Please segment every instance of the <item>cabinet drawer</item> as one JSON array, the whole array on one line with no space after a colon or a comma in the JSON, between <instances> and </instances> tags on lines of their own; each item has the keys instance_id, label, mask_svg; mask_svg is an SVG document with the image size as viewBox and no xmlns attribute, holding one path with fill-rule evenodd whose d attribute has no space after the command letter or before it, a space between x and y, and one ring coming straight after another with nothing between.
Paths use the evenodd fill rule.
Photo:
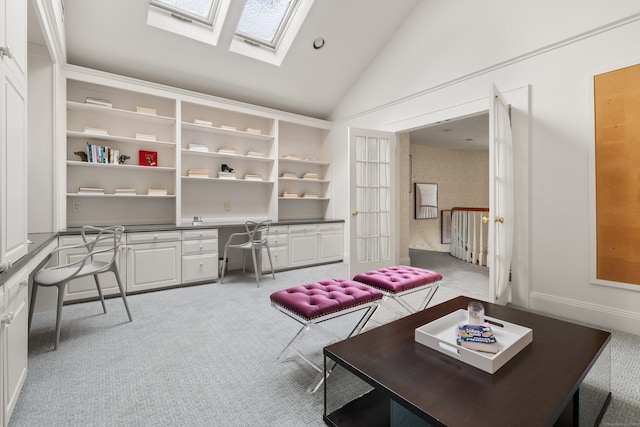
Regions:
<instances>
[{"instance_id":1,"label":"cabinet drawer","mask_svg":"<svg viewBox=\"0 0 640 427\"><path fill-rule=\"evenodd\" d=\"M188 240L209 239L218 239L218 229L199 229L197 230L182 230L182 240Z\"/></svg>"},{"instance_id":2,"label":"cabinet drawer","mask_svg":"<svg viewBox=\"0 0 640 427\"><path fill-rule=\"evenodd\" d=\"M73 245L78 245L84 243L81 235L67 235L58 237L59 247ZM104 240L99 243L98 246L113 246L113 240ZM91 238L91 235L88 235L88 238ZM124 243L125 239L123 238L122 242ZM82 250L82 248L79 249Z\"/></svg>"},{"instance_id":3,"label":"cabinet drawer","mask_svg":"<svg viewBox=\"0 0 640 427\"><path fill-rule=\"evenodd\" d=\"M202 255L191 255L182 257L182 281L185 282L201 281L211 279L216 279L218 276L218 252Z\"/></svg>"},{"instance_id":4,"label":"cabinet drawer","mask_svg":"<svg viewBox=\"0 0 640 427\"><path fill-rule=\"evenodd\" d=\"M172 241L181 240L181 235L180 231L167 231L163 232L151 232L131 233L127 233L127 244L144 243L167 241Z\"/></svg>"},{"instance_id":5,"label":"cabinet drawer","mask_svg":"<svg viewBox=\"0 0 640 427\"><path fill-rule=\"evenodd\" d=\"M197 254L201 253L216 252L218 251L218 239L208 239L206 240L191 240L182 242L182 254L185 255Z\"/></svg>"},{"instance_id":6,"label":"cabinet drawer","mask_svg":"<svg viewBox=\"0 0 640 427\"><path fill-rule=\"evenodd\" d=\"M4 284L4 296L5 302L1 307L4 307L5 303L8 307L12 302L16 300L17 296L24 290L28 289L28 274L26 268L24 268L19 271L13 274L11 278Z\"/></svg>"},{"instance_id":7,"label":"cabinet drawer","mask_svg":"<svg viewBox=\"0 0 640 427\"><path fill-rule=\"evenodd\" d=\"M305 225L295 225L289 226L289 234L299 234L316 233L318 229L318 225L316 224L307 224Z\"/></svg>"},{"instance_id":8,"label":"cabinet drawer","mask_svg":"<svg viewBox=\"0 0 640 427\"><path fill-rule=\"evenodd\" d=\"M288 234L272 235L270 234L268 237L268 243L271 248L277 247L280 246L286 246L288 243Z\"/></svg>"},{"instance_id":9,"label":"cabinet drawer","mask_svg":"<svg viewBox=\"0 0 640 427\"><path fill-rule=\"evenodd\" d=\"M322 224L318 225L318 232L321 233L330 233L328 234L343 232L343 224L335 223L336 224L333 223L329 224Z\"/></svg>"},{"instance_id":10,"label":"cabinet drawer","mask_svg":"<svg viewBox=\"0 0 640 427\"><path fill-rule=\"evenodd\" d=\"M281 247L271 248L271 252L273 265L274 270L279 270L284 269L289 267L289 258L288 247L285 246ZM270 272L270 267L268 255L265 248L263 249L261 259L262 266L262 270L263 274Z\"/></svg>"},{"instance_id":11,"label":"cabinet drawer","mask_svg":"<svg viewBox=\"0 0 640 427\"><path fill-rule=\"evenodd\" d=\"M283 225L279 225L281 226L274 226L270 227L269 234L271 235L278 235L287 234L289 231L289 226Z\"/></svg>"}]
</instances>

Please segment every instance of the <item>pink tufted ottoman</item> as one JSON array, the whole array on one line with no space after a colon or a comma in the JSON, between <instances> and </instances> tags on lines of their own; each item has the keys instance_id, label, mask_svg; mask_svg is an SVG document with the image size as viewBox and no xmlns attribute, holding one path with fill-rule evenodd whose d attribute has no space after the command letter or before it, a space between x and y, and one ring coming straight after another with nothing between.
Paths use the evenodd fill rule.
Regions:
<instances>
[{"instance_id":1,"label":"pink tufted ottoman","mask_svg":"<svg viewBox=\"0 0 640 427\"><path fill-rule=\"evenodd\" d=\"M302 324L302 327L277 358L280 363L285 359L291 351L295 353L323 375L309 387L308 392L315 392L324 381L324 369L296 349L295 345L315 324L360 310L365 310L363 315L347 338L359 333L376 310L384 293L360 282L340 279L333 279L294 287L275 292L270 297L272 306Z\"/></svg>"},{"instance_id":2,"label":"pink tufted ottoman","mask_svg":"<svg viewBox=\"0 0 640 427\"><path fill-rule=\"evenodd\" d=\"M358 274L354 276L353 280L366 284L382 291L384 295L382 302L395 313L400 316L407 313L402 313L395 310L386 303L389 299L396 301L398 305L411 314L417 311L424 310L430 302L439 286L439 283L442 279L442 275L434 271L408 266L399 265L380 269ZM403 297L412 293L421 291L428 291L421 302L416 309L403 298Z\"/></svg>"}]
</instances>

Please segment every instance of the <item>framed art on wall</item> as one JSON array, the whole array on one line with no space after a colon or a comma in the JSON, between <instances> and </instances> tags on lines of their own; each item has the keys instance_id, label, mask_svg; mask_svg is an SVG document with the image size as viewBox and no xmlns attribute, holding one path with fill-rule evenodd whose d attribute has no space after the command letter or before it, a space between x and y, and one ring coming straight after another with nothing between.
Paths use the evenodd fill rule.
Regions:
<instances>
[{"instance_id":1,"label":"framed art on wall","mask_svg":"<svg viewBox=\"0 0 640 427\"><path fill-rule=\"evenodd\" d=\"M415 183L415 190L414 194L415 200L415 219L432 219L438 217L437 188L437 184L429 183Z\"/></svg>"}]
</instances>

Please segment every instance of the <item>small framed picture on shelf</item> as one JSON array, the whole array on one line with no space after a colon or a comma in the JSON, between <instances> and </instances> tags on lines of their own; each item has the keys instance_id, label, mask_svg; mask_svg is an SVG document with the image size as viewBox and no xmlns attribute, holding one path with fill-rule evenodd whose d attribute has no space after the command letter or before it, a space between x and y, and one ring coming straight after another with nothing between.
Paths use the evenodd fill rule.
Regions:
<instances>
[{"instance_id":1,"label":"small framed picture on shelf","mask_svg":"<svg viewBox=\"0 0 640 427\"><path fill-rule=\"evenodd\" d=\"M154 167L158 166L157 159L157 152L153 151L151 151L139 150L139 165L142 166L154 166Z\"/></svg>"}]
</instances>

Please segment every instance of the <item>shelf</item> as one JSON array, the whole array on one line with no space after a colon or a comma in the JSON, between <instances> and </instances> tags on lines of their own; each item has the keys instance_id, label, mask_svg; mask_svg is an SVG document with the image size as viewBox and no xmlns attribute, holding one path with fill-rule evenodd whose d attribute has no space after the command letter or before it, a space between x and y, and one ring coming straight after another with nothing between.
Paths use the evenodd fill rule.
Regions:
<instances>
[{"instance_id":1,"label":"shelf","mask_svg":"<svg viewBox=\"0 0 640 427\"><path fill-rule=\"evenodd\" d=\"M98 112L101 114L106 114L121 118L129 118L142 121L163 124L169 124L174 125L177 120L173 117L168 117L136 112L136 111L125 110L89 104L71 101L67 101L67 110L72 111L81 111Z\"/></svg>"},{"instance_id":2,"label":"shelf","mask_svg":"<svg viewBox=\"0 0 640 427\"><path fill-rule=\"evenodd\" d=\"M73 131L67 131L67 136L74 138L89 138L95 140L110 141L117 142L132 143L140 145L158 145L171 147L175 147L176 144L173 142L148 140L122 136L117 136L97 134L87 132Z\"/></svg>"},{"instance_id":3,"label":"shelf","mask_svg":"<svg viewBox=\"0 0 640 427\"><path fill-rule=\"evenodd\" d=\"M236 130L230 130L224 129L217 127L184 122L182 122L182 128L188 130L228 136L246 139L258 140L268 142L274 139L273 135L256 134L244 131Z\"/></svg>"},{"instance_id":4,"label":"shelf","mask_svg":"<svg viewBox=\"0 0 640 427\"><path fill-rule=\"evenodd\" d=\"M229 182L251 183L264 184L273 184L273 181L269 181L261 180L263 181L253 180L248 180L236 178L237 179L230 179L210 177L203 178L197 177L181 176L182 180L197 181L206 181Z\"/></svg>"},{"instance_id":5,"label":"shelf","mask_svg":"<svg viewBox=\"0 0 640 427\"><path fill-rule=\"evenodd\" d=\"M67 193L67 197L95 198L120 198L125 199L123 198L131 199L152 198L156 199L160 198L175 198L175 195L160 195L156 196L143 194L129 195L105 194L87 194L71 193Z\"/></svg>"},{"instance_id":6,"label":"shelf","mask_svg":"<svg viewBox=\"0 0 640 427\"><path fill-rule=\"evenodd\" d=\"M290 178L278 177L279 181L286 182L303 182L307 183L311 182L320 183L327 183L331 182L329 180L315 179L294 178Z\"/></svg>"},{"instance_id":7,"label":"shelf","mask_svg":"<svg viewBox=\"0 0 640 427\"><path fill-rule=\"evenodd\" d=\"M149 172L175 172L175 168L171 167L164 167L158 166L156 167L135 165L102 163L97 163L85 162L79 161L67 160L67 165L74 167L87 167L110 168L128 170L144 171Z\"/></svg>"},{"instance_id":8,"label":"shelf","mask_svg":"<svg viewBox=\"0 0 640 427\"><path fill-rule=\"evenodd\" d=\"M290 163L303 164L316 165L323 166L327 166L330 164L327 162L315 160L303 159L294 159L279 157L280 163Z\"/></svg>"},{"instance_id":9,"label":"shelf","mask_svg":"<svg viewBox=\"0 0 640 427\"><path fill-rule=\"evenodd\" d=\"M204 152L185 149L181 149L183 154L198 156L207 156L216 157L231 158L245 160L260 162L273 163L274 159L266 157L262 157L250 156L238 154L232 154L213 152Z\"/></svg>"},{"instance_id":10,"label":"shelf","mask_svg":"<svg viewBox=\"0 0 640 427\"><path fill-rule=\"evenodd\" d=\"M302 201L327 201L330 199L328 198L320 197L314 198L296 197L298 198L290 197L278 197L279 200L283 200Z\"/></svg>"}]
</instances>

